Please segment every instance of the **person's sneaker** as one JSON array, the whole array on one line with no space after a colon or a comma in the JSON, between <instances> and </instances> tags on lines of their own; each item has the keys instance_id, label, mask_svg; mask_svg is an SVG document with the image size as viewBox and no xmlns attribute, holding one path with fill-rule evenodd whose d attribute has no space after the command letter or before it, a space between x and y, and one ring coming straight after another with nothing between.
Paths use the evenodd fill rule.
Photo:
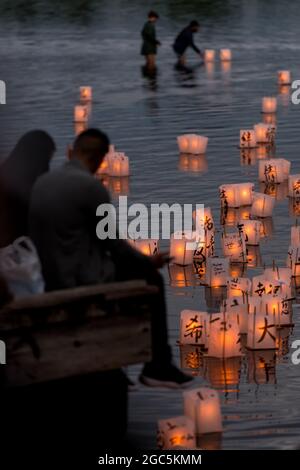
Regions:
<instances>
[{"instance_id":1,"label":"person's sneaker","mask_svg":"<svg viewBox=\"0 0 300 470\"><path fill-rule=\"evenodd\" d=\"M167 366L163 369L157 369L149 364L150 365L146 365L142 373L139 378L140 382L144 385L151 387L160 387L176 389L186 387L190 384L193 379L193 377L182 372L182 371L172 364Z\"/></svg>"}]
</instances>

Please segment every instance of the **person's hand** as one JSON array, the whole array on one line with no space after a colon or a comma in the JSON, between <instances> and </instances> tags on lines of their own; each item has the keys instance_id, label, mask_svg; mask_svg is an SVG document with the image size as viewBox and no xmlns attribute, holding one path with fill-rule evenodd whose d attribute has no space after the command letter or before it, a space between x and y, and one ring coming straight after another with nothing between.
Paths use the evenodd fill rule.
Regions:
<instances>
[{"instance_id":1,"label":"person's hand","mask_svg":"<svg viewBox=\"0 0 300 470\"><path fill-rule=\"evenodd\" d=\"M151 260L155 267L158 269L162 268L165 264L168 264L172 259L169 254L169 252L160 252L150 257Z\"/></svg>"}]
</instances>

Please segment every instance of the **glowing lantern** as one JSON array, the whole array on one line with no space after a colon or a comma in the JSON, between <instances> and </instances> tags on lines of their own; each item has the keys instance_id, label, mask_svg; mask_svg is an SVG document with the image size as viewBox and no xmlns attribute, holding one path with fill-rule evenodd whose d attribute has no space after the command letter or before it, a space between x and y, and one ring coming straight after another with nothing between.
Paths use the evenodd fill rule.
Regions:
<instances>
[{"instance_id":1,"label":"glowing lantern","mask_svg":"<svg viewBox=\"0 0 300 470\"><path fill-rule=\"evenodd\" d=\"M239 277L229 277L227 280L227 296L230 297L246 297L251 292L251 288L252 284L250 279L249 278Z\"/></svg>"},{"instance_id":2,"label":"glowing lantern","mask_svg":"<svg viewBox=\"0 0 300 470\"><path fill-rule=\"evenodd\" d=\"M296 225L291 227L291 245L294 246L300 246L300 226Z\"/></svg>"},{"instance_id":3,"label":"glowing lantern","mask_svg":"<svg viewBox=\"0 0 300 470\"><path fill-rule=\"evenodd\" d=\"M262 112L265 113L275 113L277 109L277 98L275 97L263 97L262 102Z\"/></svg>"},{"instance_id":4,"label":"glowing lantern","mask_svg":"<svg viewBox=\"0 0 300 470\"><path fill-rule=\"evenodd\" d=\"M250 268L256 268L261 266L262 264L262 259L261 255L260 248L259 246L254 246L248 245L247 250L247 267Z\"/></svg>"},{"instance_id":5,"label":"glowing lantern","mask_svg":"<svg viewBox=\"0 0 300 470\"><path fill-rule=\"evenodd\" d=\"M240 148L254 148L257 146L256 139L255 131L253 130L240 130Z\"/></svg>"},{"instance_id":6,"label":"glowing lantern","mask_svg":"<svg viewBox=\"0 0 300 470\"><path fill-rule=\"evenodd\" d=\"M271 159L267 160L259 161L259 181L263 182L272 183L282 183L288 179L290 170L291 163L284 159Z\"/></svg>"},{"instance_id":7,"label":"glowing lantern","mask_svg":"<svg viewBox=\"0 0 300 470\"><path fill-rule=\"evenodd\" d=\"M81 86L80 89L80 101L83 102L88 102L92 101L92 87L88 86Z\"/></svg>"},{"instance_id":8,"label":"glowing lantern","mask_svg":"<svg viewBox=\"0 0 300 470\"><path fill-rule=\"evenodd\" d=\"M232 54L230 49L221 49L220 52L220 60L223 61L231 61L232 59Z\"/></svg>"},{"instance_id":9,"label":"glowing lantern","mask_svg":"<svg viewBox=\"0 0 300 470\"><path fill-rule=\"evenodd\" d=\"M263 123L259 123L255 125L254 124L254 129L256 141L258 143L270 144L274 144L276 129L276 127L274 126Z\"/></svg>"},{"instance_id":10,"label":"glowing lantern","mask_svg":"<svg viewBox=\"0 0 300 470\"><path fill-rule=\"evenodd\" d=\"M254 183L241 183L239 184L228 184L219 186L220 196L221 202L223 206L234 208L238 208L238 207L251 205L253 201L253 191Z\"/></svg>"},{"instance_id":11,"label":"glowing lantern","mask_svg":"<svg viewBox=\"0 0 300 470\"><path fill-rule=\"evenodd\" d=\"M282 71L278 71L277 75L278 79L278 85L282 86L283 85L290 85L291 83L291 75L290 71L286 70L280 70Z\"/></svg>"},{"instance_id":12,"label":"glowing lantern","mask_svg":"<svg viewBox=\"0 0 300 470\"><path fill-rule=\"evenodd\" d=\"M112 194L114 198L115 197L122 195L128 195L129 193L129 177L122 176L120 177L109 177L109 190Z\"/></svg>"},{"instance_id":13,"label":"glowing lantern","mask_svg":"<svg viewBox=\"0 0 300 470\"><path fill-rule=\"evenodd\" d=\"M275 113L265 113L264 112L262 121L266 124L267 124L271 125L276 126L277 122L277 118Z\"/></svg>"},{"instance_id":14,"label":"glowing lantern","mask_svg":"<svg viewBox=\"0 0 300 470\"><path fill-rule=\"evenodd\" d=\"M267 295L263 295L261 299L262 299L262 312L266 314L269 318L273 317L274 324L278 327L288 326L292 326L292 314L291 301L283 297L277 297L273 298Z\"/></svg>"},{"instance_id":15,"label":"glowing lantern","mask_svg":"<svg viewBox=\"0 0 300 470\"><path fill-rule=\"evenodd\" d=\"M231 262L242 263L246 263L246 246L244 238L239 232L233 233L228 234L222 233L222 241L223 255L229 258Z\"/></svg>"},{"instance_id":16,"label":"glowing lantern","mask_svg":"<svg viewBox=\"0 0 300 470\"><path fill-rule=\"evenodd\" d=\"M253 216L265 218L263 217L271 217L272 215L275 204L275 199L271 196L261 193L254 193L254 200L251 209L251 215Z\"/></svg>"},{"instance_id":17,"label":"glowing lantern","mask_svg":"<svg viewBox=\"0 0 300 470\"><path fill-rule=\"evenodd\" d=\"M108 161L108 175L111 176L120 177L129 176L129 160L127 156L122 152L115 152L109 156Z\"/></svg>"},{"instance_id":18,"label":"glowing lantern","mask_svg":"<svg viewBox=\"0 0 300 470\"><path fill-rule=\"evenodd\" d=\"M76 136L77 136L83 132L87 129L87 123L85 122L74 122L74 131Z\"/></svg>"},{"instance_id":19,"label":"glowing lantern","mask_svg":"<svg viewBox=\"0 0 300 470\"><path fill-rule=\"evenodd\" d=\"M241 220L238 225L238 228L243 237L244 237L246 245L259 245L261 234L262 227L262 223L261 222L257 220L253 220L249 219L250 220Z\"/></svg>"},{"instance_id":20,"label":"glowing lantern","mask_svg":"<svg viewBox=\"0 0 300 470\"><path fill-rule=\"evenodd\" d=\"M110 145L109 147L109 151L105 156L102 162L97 171L97 174L108 174L109 170L109 161L111 157L112 159L115 153L115 149L114 145Z\"/></svg>"},{"instance_id":21,"label":"glowing lantern","mask_svg":"<svg viewBox=\"0 0 300 470\"><path fill-rule=\"evenodd\" d=\"M208 138L206 137L194 134L188 134L177 137L178 146L181 153L194 154L205 154L207 147L208 142Z\"/></svg>"},{"instance_id":22,"label":"glowing lantern","mask_svg":"<svg viewBox=\"0 0 300 470\"><path fill-rule=\"evenodd\" d=\"M276 349L276 327L274 319L274 316L265 314L255 308L252 313L249 308L248 325L247 344L247 348L252 350L271 349Z\"/></svg>"},{"instance_id":23,"label":"glowing lantern","mask_svg":"<svg viewBox=\"0 0 300 470\"><path fill-rule=\"evenodd\" d=\"M292 273L292 277L296 277L300 276L300 245L295 245L289 247L287 262L287 267L291 268Z\"/></svg>"},{"instance_id":24,"label":"glowing lantern","mask_svg":"<svg viewBox=\"0 0 300 470\"><path fill-rule=\"evenodd\" d=\"M246 220L250 218L250 212L251 206L246 206L238 208L230 208L222 206L221 211L221 217L220 221L221 225L230 226L234 226L236 227L239 220Z\"/></svg>"},{"instance_id":25,"label":"glowing lantern","mask_svg":"<svg viewBox=\"0 0 300 470\"><path fill-rule=\"evenodd\" d=\"M223 431L222 424L222 419L220 403L218 392L215 390L204 387L196 389L183 392L184 406L184 414L196 424L196 433L198 434L219 433Z\"/></svg>"},{"instance_id":26,"label":"glowing lantern","mask_svg":"<svg viewBox=\"0 0 300 470\"><path fill-rule=\"evenodd\" d=\"M194 254L194 259L199 259L204 262L208 256L214 256L215 234L215 226L212 213L210 208L208 207L193 212L193 217L196 228L199 227L204 229L204 238L200 238L198 245Z\"/></svg>"},{"instance_id":27,"label":"glowing lantern","mask_svg":"<svg viewBox=\"0 0 300 470\"><path fill-rule=\"evenodd\" d=\"M202 345L205 347L207 343L207 329L209 318L207 312L203 312L192 310L182 310L180 317L180 344L183 345L187 344L194 345Z\"/></svg>"},{"instance_id":28,"label":"glowing lantern","mask_svg":"<svg viewBox=\"0 0 300 470\"><path fill-rule=\"evenodd\" d=\"M205 277L207 285L213 287L221 287L227 285L227 279L229 276L229 260L230 259L226 258L211 257L207 259L206 272L206 277Z\"/></svg>"},{"instance_id":29,"label":"glowing lantern","mask_svg":"<svg viewBox=\"0 0 300 470\"><path fill-rule=\"evenodd\" d=\"M295 198L300 198L300 174L297 174L293 175L289 175L288 182L288 193L290 197Z\"/></svg>"},{"instance_id":30,"label":"glowing lantern","mask_svg":"<svg viewBox=\"0 0 300 470\"><path fill-rule=\"evenodd\" d=\"M195 426L192 420L185 416L181 416L173 418L160 420L158 422L157 444L160 450L165 450L177 448L193 449L196 447L195 432Z\"/></svg>"},{"instance_id":31,"label":"glowing lantern","mask_svg":"<svg viewBox=\"0 0 300 470\"><path fill-rule=\"evenodd\" d=\"M274 297L278 296L282 296L286 298L291 296L291 292L290 281L287 285L283 280L277 280L274 276L271 280L271 275L267 278L264 273L263 275L256 276L252 278L252 291L253 295L257 295L261 297L264 295L270 295Z\"/></svg>"},{"instance_id":32,"label":"glowing lantern","mask_svg":"<svg viewBox=\"0 0 300 470\"><path fill-rule=\"evenodd\" d=\"M197 375L203 367L204 365L203 347L190 345L180 345L180 368L192 372L192 375Z\"/></svg>"},{"instance_id":33,"label":"glowing lantern","mask_svg":"<svg viewBox=\"0 0 300 470\"><path fill-rule=\"evenodd\" d=\"M147 256L151 256L158 253L158 240L150 239L137 239L135 240L129 240L131 245L135 247L136 249L142 253Z\"/></svg>"},{"instance_id":34,"label":"glowing lantern","mask_svg":"<svg viewBox=\"0 0 300 470\"><path fill-rule=\"evenodd\" d=\"M267 268L264 270L264 274L263 274L266 279L270 279L272 281L276 281L285 283L286 285L290 287L291 285L292 272L290 268L284 267L278 267L274 265L272 268Z\"/></svg>"},{"instance_id":35,"label":"glowing lantern","mask_svg":"<svg viewBox=\"0 0 300 470\"><path fill-rule=\"evenodd\" d=\"M194 258L194 254L197 248L199 248L199 237L198 233L190 231L180 232L182 231L178 231L171 235L170 246L170 257L173 258L173 263L183 266L188 265L192 263Z\"/></svg>"},{"instance_id":36,"label":"glowing lantern","mask_svg":"<svg viewBox=\"0 0 300 470\"><path fill-rule=\"evenodd\" d=\"M290 216L295 217L299 217L300 215L300 198L289 198L289 212Z\"/></svg>"},{"instance_id":37,"label":"glowing lantern","mask_svg":"<svg viewBox=\"0 0 300 470\"><path fill-rule=\"evenodd\" d=\"M215 57L215 50L210 49L206 49L204 52L204 61L206 62L210 62L214 61Z\"/></svg>"},{"instance_id":38,"label":"glowing lantern","mask_svg":"<svg viewBox=\"0 0 300 470\"><path fill-rule=\"evenodd\" d=\"M212 314L210 321L208 339L208 351L207 353L208 357L216 357L223 358L241 356L240 329L237 320L229 316L224 312L217 314Z\"/></svg>"},{"instance_id":39,"label":"glowing lantern","mask_svg":"<svg viewBox=\"0 0 300 470\"><path fill-rule=\"evenodd\" d=\"M243 296L233 297L229 297L223 301L222 310L225 312L228 323L234 322L233 323L237 324L239 334L247 334L248 322L248 305L247 296L245 295Z\"/></svg>"},{"instance_id":40,"label":"glowing lantern","mask_svg":"<svg viewBox=\"0 0 300 470\"><path fill-rule=\"evenodd\" d=\"M74 108L74 122L77 123L85 123L87 122L89 117L88 108L86 105L76 105Z\"/></svg>"}]
</instances>

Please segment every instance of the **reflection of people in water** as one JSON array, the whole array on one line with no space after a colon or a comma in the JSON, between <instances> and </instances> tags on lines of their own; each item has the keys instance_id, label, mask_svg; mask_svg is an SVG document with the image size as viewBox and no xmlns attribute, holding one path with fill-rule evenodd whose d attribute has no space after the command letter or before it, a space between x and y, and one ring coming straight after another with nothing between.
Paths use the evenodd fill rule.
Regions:
<instances>
[{"instance_id":1,"label":"reflection of people in water","mask_svg":"<svg viewBox=\"0 0 300 470\"><path fill-rule=\"evenodd\" d=\"M141 54L145 56L146 60L146 67L150 70L155 69L156 65L156 60L155 62L157 51L157 46L161 44L156 38L156 33L155 24L159 16L155 11L150 11L148 14L148 20L145 24L141 33L142 34L143 42L141 52Z\"/></svg>"},{"instance_id":2,"label":"reflection of people in water","mask_svg":"<svg viewBox=\"0 0 300 470\"><path fill-rule=\"evenodd\" d=\"M185 68L186 60L185 53L188 47L190 47L203 59L203 54L199 48L195 45L193 35L199 31L200 26L198 22L194 20L185 28L183 29L177 37L174 43L173 48L175 52L178 57L178 65Z\"/></svg>"}]
</instances>

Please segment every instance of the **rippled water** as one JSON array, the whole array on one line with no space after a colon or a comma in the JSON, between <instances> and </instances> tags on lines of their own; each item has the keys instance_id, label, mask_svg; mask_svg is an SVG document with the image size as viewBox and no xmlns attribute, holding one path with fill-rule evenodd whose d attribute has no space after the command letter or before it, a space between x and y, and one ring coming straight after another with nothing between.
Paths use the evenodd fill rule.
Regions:
<instances>
[{"instance_id":1,"label":"rippled water","mask_svg":"<svg viewBox=\"0 0 300 470\"><path fill-rule=\"evenodd\" d=\"M300 65L296 63L300 52L300 37L297 2L278 1L170 1L143 2L124 0L31 2L3 1L0 6L1 78L7 82L7 106L0 107L1 136L0 151L6 154L23 131L38 127L48 130L57 139L58 151L54 166L63 162L66 146L74 137L73 107L78 98L78 87L83 84L92 85L94 94L91 124L105 129L115 144L130 156L132 175L121 187L133 202L203 203L211 207L216 221L220 218L218 187L221 183L254 181L258 190L257 165L242 165L238 146L239 130L261 121L261 96L274 94L279 100L276 154L292 161L292 173L300 172L298 159L300 108L290 104L289 95L280 94L276 84L277 69L291 69L294 78L300 78ZM288 346L284 356L279 358L267 378L265 372L253 367L260 360L249 353L239 361L222 364L213 362L205 365L204 372L200 370L194 384L212 384L221 390L225 426L221 443L209 442L202 445L210 447L259 449L292 448L299 444L300 424L300 366L292 366ZM142 388L130 396L130 434L139 440L141 446L154 448L156 421L161 418L182 414L181 392L165 392ZM193 71L184 74L175 70L171 44L177 31L195 16L203 25L197 41L201 47L212 48L230 47L233 52L232 66L227 68L216 61L213 67L198 66L194 54L188 55ZM268 236L261 245L262 264L270 265L274 259L282 265L285 261L293 215L282 186L279 190L273 219L267 228ZM210 290L200 286L174 287L170 285L169 274L165 269L169 310L170 340L179 361L179 351L176 345L180 310L185 308L196 309L217 309ZM155 80L144 77L141 69L140 30L150 3L162 14L157 29L163 44L158 55L158 73ZM201 162L198 172L184 171L184 162L179 160L175 136L185 132L196 132L210 137L206 160ZM300 337L299 310L294 307L295 328L287 342ZM250 276L263 270L249 268L246 275ZM118 182L110 182L111 189L118 193ZM134 378L138 372L138 367L129 370ZM273 362L267 353L263 359ZM223 382L225 366L227 375Z\"/></svg>"}]
</instances>

